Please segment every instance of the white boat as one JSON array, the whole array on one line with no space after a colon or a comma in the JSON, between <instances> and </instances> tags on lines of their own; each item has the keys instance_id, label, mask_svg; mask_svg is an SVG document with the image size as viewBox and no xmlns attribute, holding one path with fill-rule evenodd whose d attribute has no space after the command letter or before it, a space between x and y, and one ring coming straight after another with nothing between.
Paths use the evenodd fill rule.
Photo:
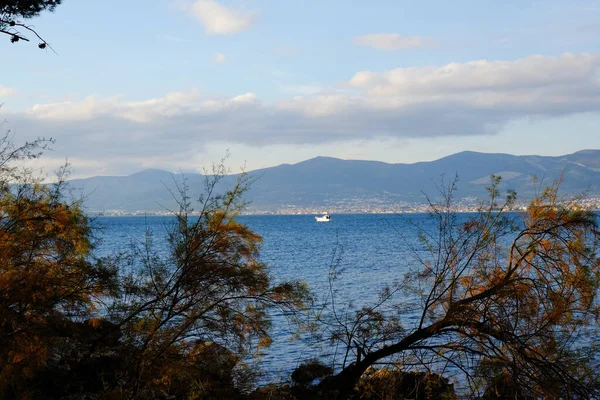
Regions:
<instances>
[{"instance_id":1,"label":"white boat","mask_svg":"<svg viewBox=\"0 0 600 400\"><path fill-rule=\"evenodd\" d=\"M316 221L319 222L330 222L330 217L328 213L324 213L323 215L319 217L320 216L315 216Z\"/></svg>"}]
</instances>

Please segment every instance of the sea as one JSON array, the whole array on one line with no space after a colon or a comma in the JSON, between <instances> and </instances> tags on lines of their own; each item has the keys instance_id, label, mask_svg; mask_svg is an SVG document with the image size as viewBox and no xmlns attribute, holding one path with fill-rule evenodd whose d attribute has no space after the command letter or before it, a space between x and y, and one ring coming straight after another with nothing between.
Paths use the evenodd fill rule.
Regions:
<instances>
[{"instance_id":1,"label":"sea","mask_svg":"<svg viewBox=\"0 0 600 400\"><path fill-rule=\"evenodd\" d=\"M337 315L341 316L378 302L381 290L387 286L393 288L402 281L407 273L420 268L418 257L424 253L424 246L418 238L420 233L434 233L438 224L427 214L333 214L330 222L316 222L314 215L263 215L241 216L237 218L262 237L260 259L268 268L273 281L303 280L309 285L317 305L328 301L329 305L325 312L331 314L331 296L334 296ZM322 338L299 332L297 326L282 311L274 311L271 316L273 345L263 351L256 366L262 373L259 383L288 381L292 371L304 361L315 358L339 367L344 352ZM96 217L93 222L99 237L98 254L109 254L125 248L132 243L143 243L147 232L152 232L154 247L159 251L167 251L166 234L176 219L162 216ZM400 322L407 329L417 324L420 318L419 300L413 292L399 290L390 303L405 305ZM304 321L310 321L315 315L308 312ZM459 214L459 219L467 219L471 214ZM383 305L381 311L391 311Z\"/></svg>"},{"instance_id":2,"label":"sea","mask_svg":"<svg viewBox=\"0 0 600 400\"><path fill-rule=\"evenodd\" d=\"M433 223L427 214L333 214L330 222L316 222L313 215L259 215L241 216L237 218L262 237L260 259L268 268L274 282L290 280L303 280L308 284L318 304L330 300L333 291L338 310L348 310L374 304L383 288L401 282L408 271L419 266L414 255L419 245L418 232L433 228ZM327 362L340 361L339 349L333 348L329 342L315 340L312 335L298 334L298 328L290 319L278 312L274 312L271 333L274 343L267 349L262 351L259 366L263 373L263 381L289 380L290 373L302 362L312 358L319 358ZM166 233L174 221L174 217L156 216L120 216L116 217L97 217L93 223L99 233L99 254L109 254L120 250L133 243L143 243L147 231L152 233L154 247L166 250ZM410 313L406 318L415 321L420 316ZM331 271L335 271L335 279L331 280ZM407 296L404 292L398 296Z\"/></svg>"}]
</instances>

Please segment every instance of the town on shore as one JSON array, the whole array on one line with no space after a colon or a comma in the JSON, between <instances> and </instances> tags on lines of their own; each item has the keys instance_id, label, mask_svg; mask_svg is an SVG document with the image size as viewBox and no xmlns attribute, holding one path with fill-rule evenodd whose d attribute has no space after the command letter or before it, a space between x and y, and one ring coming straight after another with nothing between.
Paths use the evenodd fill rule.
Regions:
<instances>
[{"instance_id":1,"label":"town on shore","mask_svg":"<svg viewBox=\"0 0 600 400\"><path fill-rule=\"evenodd\" d=\"M243 211L242 215L313 215L327 212L331 214L393 214L426 213L430 211L430 207L427 203L403 202L388 203L377 199L366 199L357 198L353 199L330 201L323 204L305 206L289 205L254 207L250 204L248 208ZM158 211L146 210L127 211L123 210L105 210L100 212L93 212L104 216L168 216L173 215L173 211L165 210ZM467 197L456 201L454 207L455 212L463 213L476 212L480 204L480 200L473 197ZM580 200L581 205L592 210L600 210L600 196L591 196ZM513 206L513 212L524 211L528 204L528 200L520 200Z\"/></svg>"}]
</instances>

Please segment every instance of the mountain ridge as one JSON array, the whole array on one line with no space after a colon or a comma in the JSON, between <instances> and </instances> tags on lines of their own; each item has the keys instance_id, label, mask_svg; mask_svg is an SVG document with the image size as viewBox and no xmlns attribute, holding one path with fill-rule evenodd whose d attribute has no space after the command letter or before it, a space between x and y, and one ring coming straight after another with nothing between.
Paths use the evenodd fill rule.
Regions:
<instances>
[{"instance_id":1,"label":"mountain ridge","mask_svg":"<svg viewBox=\"0 0 600 400\"><path fill-rule=\"evenodd\" d=\"M522 157L562 158L570 156L588 154L600 156L600 149L583 149L572 153L556 156L544 156L532 154L520 155L514 155L507 153L490 153L467 150L452 154L430 161L419 161L412 163L393 163L376 160L346 159L329 156L317 156L291 164L289 163L284 163L273 166L260 168L248 171L248 173L286 166L293 166L317 160L330 160L373 163L391 165L411 165L434 162L461 155L475 154L476 155L499 156ZM174 173L158 168L148 168L126 175L95 175L88 178L79 178L75 180L79 180L102 177L124 177L137 175L148 172L162 172L174 175L180 175L180 173ZM186 172L182 175L193 174L200 174L193 172Z\"/></svg>"},{"instance_id":2,"label":"mountain ridge","mask_svg":"<svg viewBox=\"0 0 600 400\"><path fill-rule=\"evenodd\" d=\"M323 156L316 157L293 164L286 164L249 171L249 175L255 179L246 197L251 202L250 211L263 212L297 211L327 208L331 210L351 211L373 209L395 209L425 202L424 193L436 195L436 184L442 179L448 180L458 175L458 189L455 194L457 199L482 198L486 196L486 188L491 174L503 175L502 189L514 189L524 199L530 198L535 192L532 176L536 176L547 184L565 175L561 188L565 194L576 194L587 190L593 196L600 196L600 149L584 149L574 153L558 156L545 156L531 155L519 156L503 153L460 152L436 160L413 163L390 163L368 160L348 160ZM177 193L177 184L182 182L184 176L192 198L198 197L204 184L204 175L196 173L172 174L167 171L150 168L123 177L98 176L70 181L72 187L87 196L86 205L91 212L158 212L166 207L176 209L176 201L172 193ZM218 188L221 192L234 183L239 174L232 174L224 177Z\"/></svg>"}]
</instances>

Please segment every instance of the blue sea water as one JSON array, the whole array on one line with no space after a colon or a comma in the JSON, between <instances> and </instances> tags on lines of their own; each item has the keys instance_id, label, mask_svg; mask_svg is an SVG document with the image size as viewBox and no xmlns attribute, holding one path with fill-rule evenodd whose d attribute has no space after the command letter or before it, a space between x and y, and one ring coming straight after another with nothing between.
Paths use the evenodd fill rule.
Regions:
<instances>
[{"instance_id":1,"label":"blue sea water","mask_svg":"<svg viewBox=\"0 0 600 400\"><path fill-rule=\"evenodd\" d=\"M329 294L329 272L332 265L342 271L335 283L339 304L352 302L355 307L373 303L382 287L401 281L404 275L415 262L412 251L418 246L416 239L418 231L429 222L427 214L349 214L332 216L332 222L318 223L312 215L240 216L239 220L261 235L263 239L260 258L268 267L274 281L301 279L307 282L318 300ZM270 381L289 378L290 373L301 361L317 357L332 357L334 350L326 343L316 346L307 340L292 340L291 334L297 329L280 315L274 315L272 331L273 345L266 351L260 365ZM130 243L143 241L147 230L152 231L155 244L159 249L173 217L99 217L94 224L100 227L101 244L99 250L101 254L119 250Z\"/></svg>"},{"instance_id":2,"label":"blue sea water","mask_svg":"<svg viewBox=\"0 0 600 400\"><path fill-rule=\"evenodd\" d=\"M421 251L418 234L424 232L434 232L437 225L427 214L351 214L333 215L330 223L317 223L312 215L268 216L240 216L239 220L261 235L263 240L260 258L268 267L274 281L301 279L307 282L318 300L326 297L329 292L329 273L332 265L342 272L334 283L338 308L344 308L350 301L355 308L374 303L381 288L401 281L408 270L420 267L414 253ZM343 355L327 341L315 343L314 338L302 335L294 340L293 335L297 328L280 313L274 313L271 334L274 343L264 353L258 366L264 374L258 384L289 380L291 372L302 362L312 358L319 358L339 365ZM101 239L99 253L109 253L127 247L130 242L143 242L147 231L153 232L155 248L167 250L164 238L173 221L174 217L99 217L93 222ZM404 312L400 323L406 327L416 324L420 316L417 308L415 312ZM440 371L447 377L455 376L459 389L464 382L458 370L444 365ZM419 304L413 293L398 292L396 300L400 299L402 304ZM581 345L591 349L597 341L597 336L592 336ZM459 219L466 219L470 214L460 214Z\"/></svg>"}]
</instances>

